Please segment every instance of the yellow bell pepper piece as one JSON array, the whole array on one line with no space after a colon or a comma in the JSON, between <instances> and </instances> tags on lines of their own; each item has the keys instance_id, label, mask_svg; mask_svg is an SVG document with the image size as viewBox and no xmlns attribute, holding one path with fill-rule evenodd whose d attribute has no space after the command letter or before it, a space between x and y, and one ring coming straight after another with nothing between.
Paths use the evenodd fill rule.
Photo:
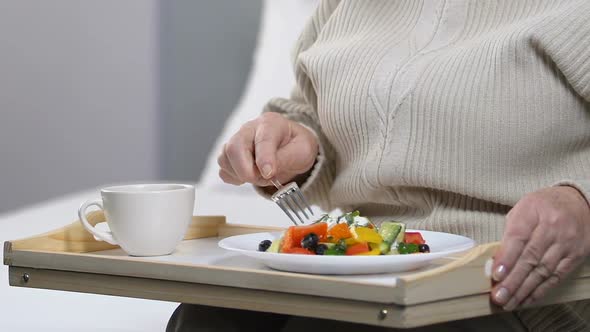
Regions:
<instances>
[{"instance_id":1,"label":"yellow bell pepper piece","mask_svg":"<svg viewBox=\"0 0 590 332\"><path fill-rule=\"evenodd\" d=\"M358 254L359 255L368 255L366 256L373 255L380 255L381 252L379 248L377 248L370 250L370 251Z\"/></svg>"},{"instance_id":2,"label":"yellow bell pepper piece","mask_svg":"<svg viewBox=\"0 0 590 332\"><path fill-rule=\"evenodd\" d=\"M351 227L351 232L355 241L360 242L365 242L379 244L383 242L382 238L375 229L370 228L366 227Z\"/></svg>"},{"instance_id":3,"label":"yellow bell pepper piece","mask_svg":"<svg viewBox=\"0 0 590 332\"><path fill-rule=\"evenodd\" d=\"M347 246L351 246L356 244L360 242L358 241L353 237L350 238L348 238L344 240L344 241Z\"/></svg>"}]
</instances>

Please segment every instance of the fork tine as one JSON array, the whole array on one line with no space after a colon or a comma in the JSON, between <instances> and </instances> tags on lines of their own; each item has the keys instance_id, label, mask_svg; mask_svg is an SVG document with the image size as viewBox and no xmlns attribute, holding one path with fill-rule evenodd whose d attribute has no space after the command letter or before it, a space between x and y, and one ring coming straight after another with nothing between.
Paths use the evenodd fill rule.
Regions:
<instances>
[{"instance_id":1,"label":"fork tine","mask_svg":"<svg viewBox=\"0 0 590 332\"><path fill-rule=\"evenodd\" d=\"M297 222L295 220L288 211L283 205L282 203L282 199L278 199L276 202L277 204L290 219L295 226L298 226Z\"/></svg>"},{"instance_id":2,"label":"fork tine","mask_svg":"<svg viewBox=\"0 0 590 332\"><path fill-rule=\"evenodd\" d=\"M296 196L291 194L292 195L288 195L288 196L295 204L298 208L300 212L302 212L306 219L309 219L309 217L302 206L301 206L299 202L296 198Z\"/></svg>"},{"instance_id":3,"label":"fork tine","mask_svg":"<svg viewBox=\"0 0 590 332\"><path fill-rule=\"evenodd\" d=\"M304 197L300 191L301 190L297 190L294 192L296 192L299 198L304 204L307 208L311 214L313 217L314 215L314 214L310 206L307 202Z\"/></svg>"},{"instance_id":4,"label":"fork tine","mask_svg":"<svg viewBox=\"0 0 590 332\"><path fill-rule=\"evenodd\" d=\"M288 199L289 194L287 194L281 198L287 205L291 210L295 216L299 219L300 223L302 224L306 223L304 221L297 212L297 211L293 206Z\"/></svg>"}]
</instances>

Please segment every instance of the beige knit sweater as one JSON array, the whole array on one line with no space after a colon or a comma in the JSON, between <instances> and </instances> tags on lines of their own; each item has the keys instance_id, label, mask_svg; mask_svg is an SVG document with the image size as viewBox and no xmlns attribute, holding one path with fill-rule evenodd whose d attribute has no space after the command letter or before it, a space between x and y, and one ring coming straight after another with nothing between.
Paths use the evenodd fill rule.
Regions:
<instances>
[{"instance_id":1,"label":"beige knit sweater","mask_svg":"<svg viewBox=\"0 0 590 332\"><path fill-rule=\"evenodd\" d=\"M311 176L302 187L306 196L327 211L337 207L346 210L354 208L375 219L392 218L409 223L408 227L464 234L481 242L498 241L503 233L505 213L525 194L558 183L574 185L590 198L590 3L586 1L512 0L498 1L436 0L428 1L406 0L322 2L300 37L295 49L294 62L297 86L291 99L271 99L265 110L281 113L312 128L321 139L320 155Z\"/></svg>"}]
</instances>

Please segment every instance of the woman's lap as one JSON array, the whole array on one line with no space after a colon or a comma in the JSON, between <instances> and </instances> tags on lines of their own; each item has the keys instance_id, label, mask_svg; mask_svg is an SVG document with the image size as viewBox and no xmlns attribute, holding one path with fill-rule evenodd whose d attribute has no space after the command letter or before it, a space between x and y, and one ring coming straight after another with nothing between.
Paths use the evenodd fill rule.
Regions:
<instances>
[{"instance_id":1,"label":"woman's lap","mask_svg":"<svg viewBox=\"0 0 590 332\"><path fill-rule=\"evenodd\" d=\"M176 310L168 323L167 332L204 331L229 331L233 332L244 331L267 331L298 332L308 330L318 331L323 330L336 330L340 332L389 332L404 331L408 332L461 331L525 331L519 320L511 313L501 314L439 324L418 328L401 330L367 325L320 319L282 315L241 310L210 307L187 304L181 304Z\"/></svg>"}]
</instances>

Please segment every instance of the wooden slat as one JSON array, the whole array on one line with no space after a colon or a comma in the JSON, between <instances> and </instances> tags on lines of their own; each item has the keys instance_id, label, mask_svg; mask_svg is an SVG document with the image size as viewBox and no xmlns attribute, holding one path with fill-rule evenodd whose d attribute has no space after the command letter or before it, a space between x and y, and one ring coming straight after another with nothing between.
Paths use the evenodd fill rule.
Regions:
<instances>
[{"instance_id":1,"label":"wooden slat","mask_svg":"<svg viewBox=\"0 0 590 332\"><path fill-rule=\"evenodd\" d=\"M95 274L14 267L10 267L9 278L11 286L72 291L87 293L111 295L216 306L256 311L262 311L310 317L334 319L345 321L377 325L402 327L403 321L390 306L366 302L311 296L307 296L268 291L259 291L239 288L215 286L202 284ZM388 308L390 313L386 319L381 321L378 317L379 313L382 308ZM22 278L23 273L28 273L30 278L26 284Z\"/></svg>"},{"instance_id":2,"label":"wooden slat","mask_svg":"<svg viewBox=\"0 0 590 332\"><path fill-rule=\"evenodd\" d=\"M141 277L241 287L253 289L265 289L304 294L334 294L338 298L355 297L356 291L360 289L363 297L379 302L391 302L390 295L391 287L367 284L360 284L358 288L346 287L356 284L326 276L303 275L285 272L203 265L170 263L164 263L160 261L142 260L124 256L108 256L91 253L104 242L97 241L83 229L79 221L59 229L39 236L6 243L4 256L7 265L81 272L111 274L115 275ZM284 228L225 224L225 218L220 216L205 217L195 216L185 239L191 239L220 236L228 236L265 231L277 231ZM94 225L105 219L101 211L95 211L89 218Z\"/></svg>"},{"instance_id":3,"label":"wooden slat","mask_svg":"<svg viewBox=\"0 0 590 332\"><path fill-rule=\"evenodd\" d=\"M214 237L218 236L220 227L224 226L226 222L225 216L193 216L192 221L188 228L184 238L184 240L188 240L201 238Z\"/></svg>"},{"instance_id":4,"label":"wooden slat","mask_svg":"<svg viewBox=\"0 0 590 332\"><path fill-rule=\"evenodd\" d=\"M8 255L12 261L11 265L37 268L128 276L198 283L205 283L215 285L274 291L297 294L309 294L346 299L351 298L378 303L395 303L399 305L410 305L476 294L488 293L490 288L490 279L484 275L485 255L490 254L490 248L480 247L463 257L438 268L436 274L429 271L403 275L397 278L397 285L382 285L346 280L337 277L299 274L286 272L239 268L235 267L169 263L159 261L141 260L125 256L112 256L72 253L60 253L18 250ZM238 230L243 231L242 226L235 226ZM577 277L582 277L584 273L579 273Z\"/></svg>"},{"instance_id":5,"label":"wooden slat","mask_svg":"<svg viewBox=\"0 0 590 332\"><path fill-rule=\"evenodd\" d=\"M490 302L490 297L489 293L459 297L450 299L408 306L404 312L405 327L412 327L432 324L460 319L464 319L489 315L502 312L504 311ZM568 281L567 284L563 284L550 291L543 299L531 307L576 301L590 298L590 278L587 277ZM518 307L516 310L523 309Z\"/></svg>"},{"instance_id":6,"label":"wooden slat","mask_svg":"<svg viewBox=\"0 0 590 332\"><path fill-rule=\"evenodd\" d=\"M401 277L398 280L398 284L403 290L403 299L397 299L407 305L444 299L484 293L489 292L491 285L490 277L485 274L485 264L495 253L499 247L499 243L490 243L478 246L456 260L447 264L434 269Z\"/></svg>"},{"instance_id":7,"label":"wooden slat","mask_svg":"<svg viewBox=\"0 0 590 332\"><path fill-rule=\"evenodd\" d=\"M113 249L119 247L102 241L98 241L94 239L93 235L86 231L79 221L74 222L59 229L36 236L14 241L11 241L12 250L36 250L57 252L84 253ZM192 239L208 237L214 237L218 235L218 228L225 224L225 216L194 216L186 232L185 239ZM86 216L91 225L106 221L102 211L93 211Z\"/></svg>"},{"instance_id":8,"label":"wooden slat","mask_svg":"<svg viewBox=\"0 0 590 332\"><path fill-rule=\"evenodd\" d=\"M478 294L489 293L492 287L490 276L485 271L486 263L491 265L493 256L500 247L500 242L495 242L477 246L461 257L449 263L436 268L408 275L400 276L397 283L401 290L401 298L395 299L395 303L401 303L408 305ZM572 274L572 279L578 279L590 276L590 259L583 266Z\"/></svg>"},{"instance_id":9,"label":"wooden slat","mask_svg":"<svg viewBox=\"0 0 590 332\"><path fill-rule=\"evenodd\" d=\"M408 328L499 313L501 309L491 304L489 300L489 294L472 295L443 301L438 301L411 306L400 306L315 296L308 296L268 291L263 291L201 284L106 275L14 267L9 268L9 281L12 286L70 291L198 304L221 307L295 315L300 316L340 320L344 321L399 328ZM537 305L544 305L577 300L590 297L590 280L586 278L572 281L568 286L559 286ZM388 314L382 320L379 315L384 308ZM22 277L24 273L28 273L29 281L25 283Z\"/></svg>"},{"instance_id":10,"label":"wooden slat","mask_svg":"<svg viewBox=\"0 0 590 332\"><path fill-rule=\"evenodd\" d=\"M282 231L286 229L281 227L263 226L244 225L234 224L226 224L219 227L218 232L218 236L223 238L224 237L262 232L271 232Z\"/></svg>"},{"instance_id":11,"label":"wooden slat","mask_svg":"<svg viewBox=\"0 0 590 332\"><path fill-rule=\"evenodd\" d=\"M10 241L6 241L5 243L4 241L3 252L3 264L6 265L12 265L11 255L12 253L12 244Z\"/></svg>"},{"instance_id":12,"label":"wooden slat","mask_svg":"<svg viewBox=\"0 0 590 332\"><path fill-rule=\"evenodd\" d=\"M27 249L28 250L43 250L59 252L89 252L112 249L118 247L102 241L96 241L90 233L86 231L80 222L74 222L59 229L36 236L14 241L11 241L13 250ZM94 225L105 220L104 215L102 211L93 211L86 216L90 224Z\"/></svg>"},{"instance_id":13,"label":"wooden slat","mask_svg":"<svg viewBox=\"0 0 590 332\"><path fill-rule=\"evenodd\" d=\"M107 256L89 253L58 253L20 250L11 252L12 266L69 271L106 274L167 280L264 290L298 294L309 294L340 298L350 298L381 303L391 303L398 289L390 286L355 282L330 276L310 275L270 270L240 268L236 267L172 263L164 263L147 259L138 260L132 257L122 256Z\"/></svg>"},{"instance_id":14,"label":"wooden slat","mask_svg":"<svg viewBox=\"0 0 590 332\"><path fill-rule=\"evenodd\" d=\"M329 276L308 275L259 269L240 268L236 267L173 263L122 256L109 256L91 253L99 248L109 249L114 247L103 242L97 241L77 222L59 229L36 237L5 243L4 254L4 264L15 266L78 272L109 274L117 276L126 276L233 287L238 287L254 290L265 290L295 294L305 294L344 299L353 298L357 300L385 304L411 305L468 296L488 293L491 287L490 278L484 272L485 263L493 256L499 245L494 243L479 246L464 254L458 255L450 263L422 272L405 274L398 277L395 285L373 284L369 282L355 281ZM220 237L264 231L277 231L283 228L226 224L223 216L195 216L187 232L185 239L194 239L210 237ZM590 275L590 266L587 264L575 274L573 278L582 278ZM94 212L89 217L92 224L105 220L101 212Z\"/></svg>"}]
</instances>

